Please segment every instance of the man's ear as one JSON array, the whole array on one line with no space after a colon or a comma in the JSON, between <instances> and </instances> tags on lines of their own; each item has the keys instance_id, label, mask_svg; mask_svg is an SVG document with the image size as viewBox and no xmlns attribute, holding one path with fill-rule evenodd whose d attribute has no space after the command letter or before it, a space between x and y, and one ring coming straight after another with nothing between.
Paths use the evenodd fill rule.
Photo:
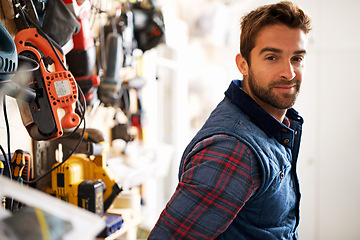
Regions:
<instances>
[{"instance_id":1,"label":"man's ear","mask_svg":"<svg viewBox=\"0 0 360 240\"><path fill-rule=\"evenodd\" d=\"M248 68L249 70L248 64L244 57L240 54L242 53L238 53L236 56L236 64L240 72L243 76L247 76L248 74Z\"/></svg>"}]
</instances>

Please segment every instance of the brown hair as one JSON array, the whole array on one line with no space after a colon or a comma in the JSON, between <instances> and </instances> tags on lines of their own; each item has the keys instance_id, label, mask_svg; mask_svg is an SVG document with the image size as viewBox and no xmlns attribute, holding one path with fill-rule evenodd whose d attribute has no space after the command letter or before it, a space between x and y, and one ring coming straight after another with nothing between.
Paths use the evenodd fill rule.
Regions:
<instances>
[{"instance_id":1,"label":"brown hair","mask_svg":"<svg viewBox=\"0 0 360 240\"><path fill-rule=\"evenodd\" d=\"M240 47L240 51L242 55L250 66L250 54L251 50L255 47L255 43L257 35L262 28L269 25L279 24L283 24L291 28L298 28L304 31L306 35L311 29L311 22L310 17L303 12L300 8L289 1L283 1L278 3L262 6L252 11L248 14L243 17L241 23Z\"/></svg>"}]
</instances>

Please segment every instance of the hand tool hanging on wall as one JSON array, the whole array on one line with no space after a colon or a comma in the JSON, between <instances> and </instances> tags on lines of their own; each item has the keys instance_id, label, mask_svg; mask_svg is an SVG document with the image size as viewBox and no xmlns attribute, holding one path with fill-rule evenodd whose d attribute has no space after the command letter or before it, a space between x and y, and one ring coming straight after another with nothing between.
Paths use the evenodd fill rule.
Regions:
<instances>
[{"instance_id":1,"label":"hand tool hanging on wall","mask_svg":"<svg viewBox=\"0 0 360 240\"><path fill-rule=\"evenodd\" d=\"M123 43L124 43L122 37L118 31L113 17L109 17L110 22L112 31L106 34L106 41L105 45L106 51L105 55L106 57L106 63L104 69L104 75L101 80L98 93L99 99L103 102L105 106L114 106L115 104L121 96L121 88L122 82L120 76L120 71L123 65L124 60Z\"/></svg>"},{"instance_id":2,"label":"hand tool hanging on wall","mask_svg":"<svg viewBox=\"0 0 360 240\"><path fill-rule=\"evenodd\" d=\"M79 32L72 37L74 45L73 49L66 55L66 59L70 70L73 74L80 87L84 93L88 105L92 105L93 102L97 100L96 96L97 89L100 83L100 79L97 73L94 73L96 65L96 49L93 36L92 35L89 23L89 15L91 4L89 0L79 3L74 0L63 0L66 6L73 14L77 19L80 24L81 28Z\"/></svg>"},{"instance_id":3,"label":"hand tool hanging on wall","mask_svg":"<svg viewBox=\"0 0 360 240\"><path fill-rule=\"evenodd\" d=\"M44 33L40 28L36 19L32 19L27 14L23 7L17 2L15 11L20 15L18 22L22 20L26 26L36 26L32 28L26 28L18 32L15 37L15 42L18 55L27 57L36 61L39 65L39 69L32 73L28 86L36 92L36 98L28 104L18 103L21 116L23 123L31 137L37 141L54 139L60 137L64 134L64 130L69 130L76 127L80 124L80 118L79 113L75 112L75 106L78 99L78 90L76 82L70 71L65 68L65 60L61 48Z\"/></svg>"},{"instance_id":4,"label":"hand tool hanging on wall","mask_svg":"<svg viewBox=\"0 0 360 240\"><path fill-rule=\"evenodd\" d=\"M99 99L103 102L105 106L109 106L118 107L119 103L122 99L124 93L122 88L123 82L121 78L121 69L124 67L131 67L133 64L133 51L136 47L136 41L134 37L134 23L133 14L131 10L131 5L128 1L122 2L121 8L117 11L115 16L109 16L107 24L101 28L106 40L105 45L104 43L105 49L101 47L101 52L105 51L105 56L106 61L103 65L104 71L104 75L101 79L101 82L99 88Z\"/></svg>"},{"instance_id":5,"label":"hand tool hanging on wall","mask_svg":"<svg viewBox=\"0 0 360 240\"><path fill-rule=\"evenodd\" d=\"M48 140L60 137L64 134L64 129L70 129L78 126L80 122L80 116L75 111L74 105L78 98L77 86L75 80L70 71L66 70L63 65L65 60L61 52L55 48L53 49L48 41L40 35L36 28L30 28L19 31L15 37L15 43L17 47L18 54L26 56L39 62L40 69L34 72L31 83L29 81L29 87L35 90L37 94L36 99L28 104L27 108L22 108L20 111L23 122L30 136L36 140ZM54 66L54 72L50 72L47 67L49 64ZM62 117L58 111L62 109L64 112ZM57 56L61 59L60 61Z\"/></svg>"},{"instance_id":6,"label":"hand tool hanging on wall","mask_svg":"<svg viewBox=\"0 0 360 240\"><path fill-rule=\"evenodd\" d=\"M165 42L165 28L163 15L161 10L154 5L151 0L143 0L145 1L140 1L134 4L132 10L134 14L134 34L139 48L144 52L151 49L155 47L159 44Z\"/></svg>"}]
</instances>

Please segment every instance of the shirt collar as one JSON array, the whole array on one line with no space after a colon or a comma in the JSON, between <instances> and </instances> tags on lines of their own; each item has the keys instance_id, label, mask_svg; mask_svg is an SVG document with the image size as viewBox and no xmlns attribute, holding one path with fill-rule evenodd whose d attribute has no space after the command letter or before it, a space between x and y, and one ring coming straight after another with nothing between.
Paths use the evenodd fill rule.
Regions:
<instances>
[{"instance_id":1,"label":"shirt collar","mask_svg":"<svg viewBox=\"0 0 360 240\"><path fill-rule=\"evenodd\" d=\"M295 126L302 125L303 119L298 115L297 111L292 108L287 110L286 117L290 120L291 124L294 121L299 124L292 124L289 127L284 124L280 122L262 108L248 95L242 90L242 80L233 80L224 95L239 108L247 114L255 124L263 130L269 137L273 137L282 144L287 147L292 148L294 143L294 132Z\"/></svg>"}]
</instances>

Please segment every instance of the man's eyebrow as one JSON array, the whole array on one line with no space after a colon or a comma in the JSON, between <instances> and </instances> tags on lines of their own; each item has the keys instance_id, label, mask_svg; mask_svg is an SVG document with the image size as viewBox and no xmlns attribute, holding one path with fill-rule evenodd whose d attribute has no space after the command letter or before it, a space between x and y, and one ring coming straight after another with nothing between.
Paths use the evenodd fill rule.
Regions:
<instances>
[{"instance_id":1,"label":"man's eyebrow","mask_svg":"<svg viewBox=\"0 0 360 240\"><path fill-rule=\"evenodd\" d=\"M266 47L264 48L260 51L260 55L261 54L265 52L269 52L280 53L280 54L284 52L280 49L270 47ZM298 55L299 54L306 54L306 50L297 50L299 51L295 51L294 54Z\"/></svg>"},{"instance_id":2,"label":"man's eyebrow","mask_svg":"<svg viewBox=\"0 0 360 240\"><path fill-rule=\"evenodd\" d=\"M307 53L306 50L300 50L296 51L293 53L298 55L301 54L299 55L303 54L306 54Z\"/></svg>"},{"instance_id":3,"label":"man's eyebrow","mask_svg":"<svg viewBox=\"0 0 360 240\"><path fill-rule=\"evenodd\" d=\"M264 48L260 51L260 55L261 54L265 52L271 52L278 53L282 53L283 51L279 49L270 47L266 47Z\"/></svg>"}]
</instances>

